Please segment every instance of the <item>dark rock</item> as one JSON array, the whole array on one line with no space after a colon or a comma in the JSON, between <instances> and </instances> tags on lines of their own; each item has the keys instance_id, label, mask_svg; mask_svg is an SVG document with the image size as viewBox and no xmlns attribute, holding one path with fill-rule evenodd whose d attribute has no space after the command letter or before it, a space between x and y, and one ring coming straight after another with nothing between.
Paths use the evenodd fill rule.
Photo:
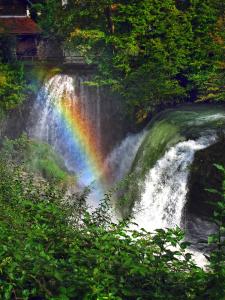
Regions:
<instances>
[{"instance_id":1,"label":"dark rock","mask_svg":"<svg viewBox=\"0 0 225 300\"><path fill-rule=\"evenodd\" d=\"M223 179L220 173L214 165L217 164L225 165L225 139L221 138L217 143L205 149L197 151L190 171L189 180L189 191L187 197L187 203L184 211L183 222L187 240L191 243L194 249L207 252L212 250L212 246L208 245L208 236L215 233L217 230L217 226L212 222L211 218L213 214L214 206L208 202L219 201L219 195L210 193L206 189L212 188L217 190L221 189Z\"/></svg>"},{"instance_id":2,"label":"dark rock","mask_svg":"<svg viewBox=\"0 0 225 300\"><path fill-rule=\"evenodd\" d=\"M187 214L191 214L198 215L198 217L209 218L213 215L213 206L208 201L219 201L219 196L215 194L209 193L206 189L212 188L214 189L221 190L223 178L222 178L221 174L213 164L218 164L225 165L225 139L221 138L217 143L211 146L206 149L201 150L196 153L190 172L189 179L189 191L187 197L188 200L186 208Z\"/></svg>"}]
</instances>

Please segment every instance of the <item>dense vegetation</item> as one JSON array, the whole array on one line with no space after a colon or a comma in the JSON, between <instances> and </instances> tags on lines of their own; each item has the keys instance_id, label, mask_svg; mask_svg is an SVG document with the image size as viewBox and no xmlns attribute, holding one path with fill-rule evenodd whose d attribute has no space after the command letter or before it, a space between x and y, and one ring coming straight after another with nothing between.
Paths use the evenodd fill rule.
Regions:
<instances>
[{"instance_id":1,"label":"dense vegetation","mask_svg":"<svg viewBox=\"0 0 225 300\"><path fill-rule=\"evenodd\" d=\"M215 207L214 220L218 226L218 233L209 238L209 242L215 246L210 258L210 263L206 271L196 266L192 260L191 256L185 249L187 245L183 240L183 234L180 229L157 230L155 234L147 232L128 229L126 222L116 224L112 223L107 198L103 201L101 206L91 213L87 213L86 194L76 194L65 197L64 190L44 181L38 181L32 174L24 173L24 166L7 161L2 158L0 162L0 295L1 299L61 299L172 299L213 299L222 300L225 296L224 284L225 276L225 256L223 235L225 223L225 179L221 193L212 189L211 192L220 194L221 199ZM222 167L218 167L225 177L225 171Z\"/></svg>"},{"instance_id":2,"label":"dense vegetation","mask_svg":"<svg viewBox=\"0 0 225 300\"><path fill-rule=\"evenodd\" d=\"M1 115L8 111L9 110L14 108L21 104L25 99L26 98L27 90L28 87L26 85L25 78L23 70L23 66L19 64L15 64L3 63L1 61L1 55L0 57L0 113Z\"/></svg>"},{"instance_id":3,"label":"dense vegetation","mask_svg":"<svg viewBox=\"0 0 225 300\"><path fill-rule=\"evenodd\" d=\"M22 164L24 168L27 172L31 172L47 180L56 184L66 185L64 186L76 185L76 181L74 176L69 174L62 159L54 151L51 146L45 143L39 141L31 140L24 134L19 138L15 140L11 140L7 139L3 140L2 146L0 152L0 157L9 163L13 163L13 164L18 166Z\"/></svg>"},{"instance_id":4,"label":"dense vegetation","mask_svg":"<svg viewBox=\"0 0 225 300\"><path fill-rule=\"evenodd\" d=\"M215 0L163 0L131 0L76 1L68 0L68 4L61 8L61 0L47 0L44 4L35 6L40 13L39 22L48 37L57 39L74 53L78 52L84 56L87 62L96 64L98 71L96 82L109 85L120 92L133 110L139 111L140 117L159 106L163 106L182 101L224 100L224 57L225 7L223 1Z\"/></svg>"},{"instance_id":5,"label":"dense vegetation","mask_svg":"<svg viewBox=\"0 0 225 300\"><path fill-rule=\"evenodd\" d=\"M225 300L225 169L221 166L215 166L224 178L221 190L209 189L212 195L216 193L216 201L211 201L214 208L213 221L219 230L208 239L212 247L208 264L205 271L196 265L187 249L188 243L184 242L184 233L179 229L160 229L153 233L143 230L135 230L135 224L131 224L132 220L123 221L116 224L112 221L108 194L96 210L88 211L86 202L88 190L83 193L67 194L66 189L70 183L74 183L74 178L67 173L63 163L48 145L29 140L24 137L17 141L1 140L0 161L0 299L9 300L27 299L32 300L104 299L119 300L165 299L178 300L194 299ZM224 74L225 6L223 2L218 0L134 0L130 1L126 0L70 0L62 9L60 0L47 0L33 6L32 14L37 18L48 39L55 39L70 51L83 55L87 63L96 65L96 78L92 84L108 85L121 94L130 109L136 112L140 120L156 109L183 101L224 101ZM23 67L8 60L7 36L0 40L0 112L4 113L20 105L26 97L28 89L25 79Z\"/></svg>"}]
</instances>

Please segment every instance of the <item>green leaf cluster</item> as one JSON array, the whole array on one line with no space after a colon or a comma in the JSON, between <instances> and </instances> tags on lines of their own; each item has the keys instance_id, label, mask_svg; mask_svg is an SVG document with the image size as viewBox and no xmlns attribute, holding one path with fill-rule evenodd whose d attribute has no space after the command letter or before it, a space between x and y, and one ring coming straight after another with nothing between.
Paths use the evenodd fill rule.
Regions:
<instances>
[{"instance_id":1,"label":"green leaf cluster","mask_svg":"<svg viewBox=\"0 0 225 300\"><path fill-rule=\"evenodd\" d=\"M23 169L19 166L1 159L0 166L0 298L5 300L18 299L97 299L178 299L216 299L220 300L224 299L224 261L217 255L218 251L212 253L209 269L205 271L195 265L190 254L186 251L187 243L183 242L183 232L179 229L158 230L154 233L132 229L128 226L128 222L112 223L110 215L109 204L106 198L100 207L88 213L86 202L87 193L82 194L78 193L65 197L64 192L60 187L44 182L39 182L38 188L32 174L24 176Z\"/></svg>"},{"instance_id":2,"label":"green leaf cluster","mask_svg":"<svg viewBox=\"0 0 225 300\"><path fill-rule=\"evenodd\" d=\"M26 88L27 88L24 76L24 73L23 66L19 64L20 65L10 65L6 63L1 63L0 61L0 113L2 114L9 110L13 109L19 105L25 100L26 92Z\"/></svg>"}]
</instances>

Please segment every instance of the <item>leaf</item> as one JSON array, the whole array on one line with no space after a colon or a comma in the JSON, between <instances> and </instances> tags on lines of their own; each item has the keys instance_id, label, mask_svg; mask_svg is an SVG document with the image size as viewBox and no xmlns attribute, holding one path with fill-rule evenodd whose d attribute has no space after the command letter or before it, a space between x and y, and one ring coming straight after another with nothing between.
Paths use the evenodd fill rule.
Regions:
<instances>
[{"instance_id":1,"label":"leaf","mask_svg":"<svg viewBox=\"0 0 225 300\"><path fill-rule=\"evenodd\" d=\"M207 189L204 189L207 191L214 194L219 194L220 195L221 194L218 190L211 188Z\"/></svg>"},{"instance_id":2,"label":"leaf","mask_svg":"<svg viewBox=\"0 0 225 300\"><path fill-rule=\"evenodd\" d=\"M225 173L225 168L221 165L218 164L214 164L215 167L220 171L224 173Z\"/></svg>"},{"instance_id":3,"label":"leaf","mask_svg":"<svg viewBox=\"0 0 225 300\"><path fill-rule=\"evenodd\" d=\"M209 236L208 239L208 244L212 244L216 242L216 240L217 240L215 236L211 235L213 236Z\"/></svg>"}]
</instances>

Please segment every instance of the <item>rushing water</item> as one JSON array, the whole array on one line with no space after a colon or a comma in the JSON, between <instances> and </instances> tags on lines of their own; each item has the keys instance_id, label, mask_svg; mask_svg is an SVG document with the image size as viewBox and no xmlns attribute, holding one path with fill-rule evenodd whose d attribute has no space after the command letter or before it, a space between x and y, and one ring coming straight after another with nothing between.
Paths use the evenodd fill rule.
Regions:
<instances>
[{"instance_id":1,"label":"rushing water","mask_svg":"<svg viewBox=\"0 0 225 300\"><path fill-rule=\"evenodd\" d=\"M123 178L128 172L131 168L133 162L138 150L144 139L146 133L147 132L143 131L142 132L135 134L130 134L120 143L119 143L107 157L105 161L105 163L110 171L111 172L110 179L110 183L113 184L118 182L123 179Z\"/></svg>"},{"instance_id":2,"label":"rushing water","mask_svg":"<svg viewBox=\"0 0 225 300\"><path fill-rule=\"evenodd\" d=\"M188 181L189 169L193 161L195 152L205 148L214 143L216 139L215 136L207 136L197 139L196 141L192 140L181 142L172 147L165 153L163 157L159 159L155 165L146 176L140 202L136 203L133 212L136 223L148 230L151 231L158 228L172 228L182 225L182 214L186 201L186 197L188 189Z\"/></svg>"},{"instance_id":3,"label":"rushing water","mask_svg":"<svg viewBox=\"0 0 225 300\"><path fill-rule=\"evenodd\" d=\"M225 128L225 110L223 106L185 106L180 108L164 112L156 117L149 125L147 129L142 143L138 151L133 163L130 174L130 182L125 192L127 201L122 209L122 215L126 216L131 214L135 223L141 228L152 231L158 228L173 228L177 226L185 229L186 239L192 243L193 252L199 265L204 265L205 261L201 253L207 251L207 236L211 234L215 231L214 225L201 215L192 215L186 207L187 201L193 201L188 198L190 172L196 153L203 150L216 143L223 132ZM204 210L204 203L200 203L199 211Z\"/></svg>"}]
</instances>

